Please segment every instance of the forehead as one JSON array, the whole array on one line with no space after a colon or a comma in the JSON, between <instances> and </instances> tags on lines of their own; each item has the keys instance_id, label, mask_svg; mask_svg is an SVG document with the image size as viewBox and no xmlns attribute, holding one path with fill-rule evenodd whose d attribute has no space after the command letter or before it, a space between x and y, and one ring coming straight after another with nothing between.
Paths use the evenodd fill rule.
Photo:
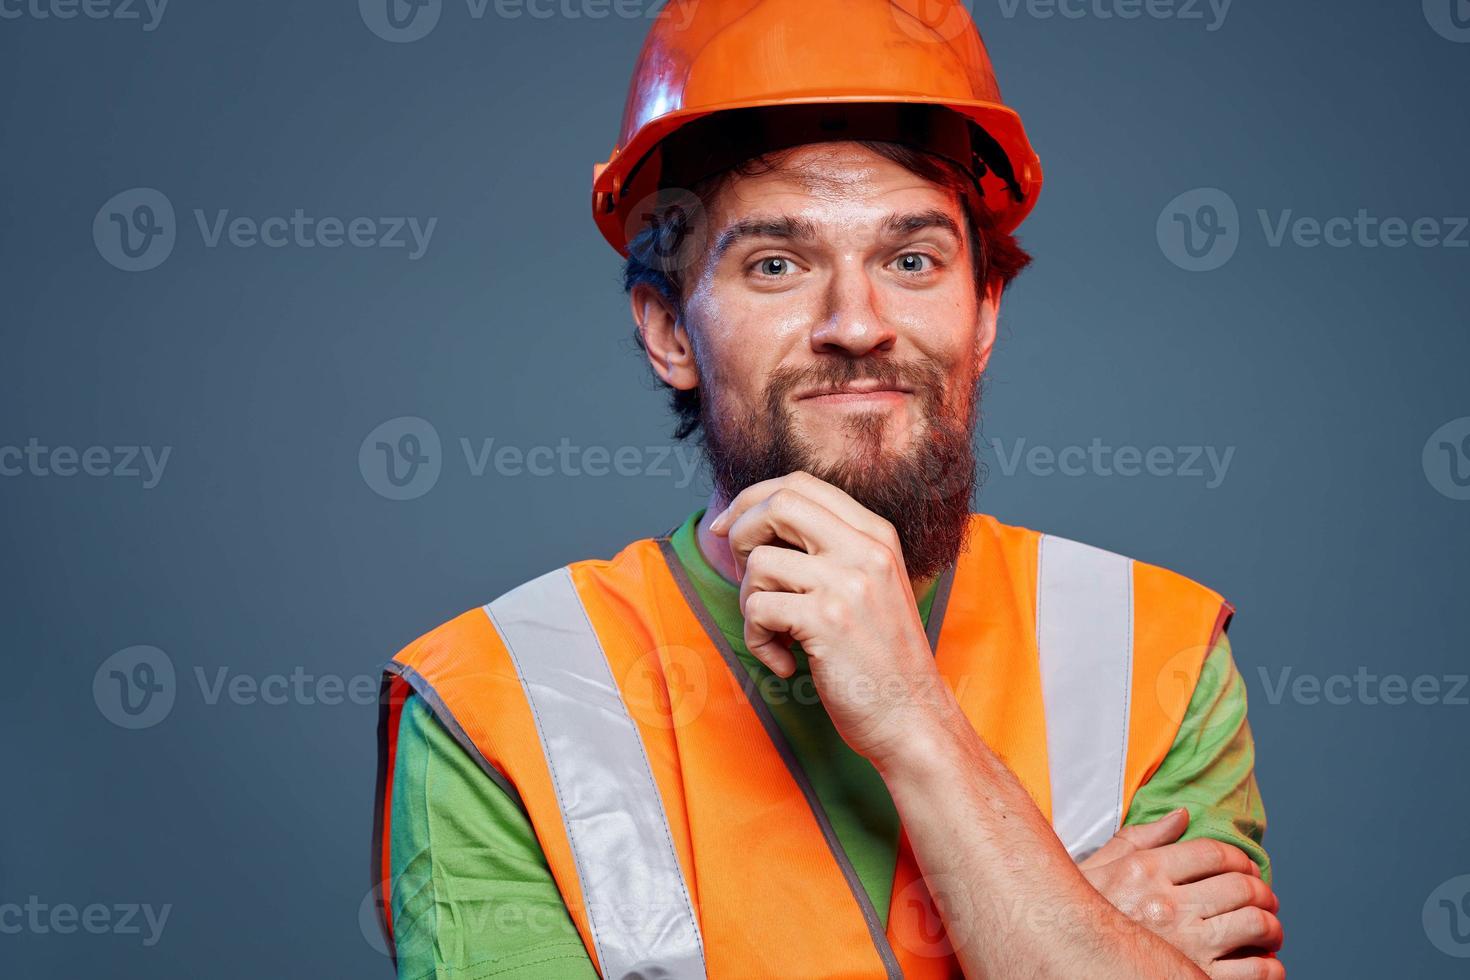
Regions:
<instances>
[{"instance_id":1,"label":"forehead","mask_svg":"<svg viewBox=\"0 0 1470 980\"><path fill-rule=\"evenodd\" d=\"M722 230L755 216L793 218L820 237L857 232L880 233L892 215L930 210L946 212L963 228L963 211L956 193L943 185L929 180L880 154L852 141L803 145L774 158L774 169L754 175L733 174L709 203L711 226L717 238Z\"/></svg>"}]
</instances>

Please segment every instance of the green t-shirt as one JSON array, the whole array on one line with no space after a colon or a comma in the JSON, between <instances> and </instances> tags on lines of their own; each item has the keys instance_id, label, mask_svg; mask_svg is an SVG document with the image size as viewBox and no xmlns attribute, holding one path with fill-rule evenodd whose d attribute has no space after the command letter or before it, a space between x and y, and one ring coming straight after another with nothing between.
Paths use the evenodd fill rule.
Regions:
<instances>
[{"instance_id":1,"label":"green t-shirt","mask_svg":"<svg viewBox=\"0 0 1470 980\"><path fill-rule=\"evenodd\" d=\"M401 978L588 980L597 977L524 812L477 766L416 695L406 701L399 724L392 796L391 843L392 904ZM796 648L797 673L783 681L757 660L744 645L737 586L713 568L699 550L694 532L704 509L694 512L672 535L671 544L706 608L760 691L818 797L849 860L885 925L895 866L899 821L887 789L873 766L840 738L816 695L802 651ZM1261 845L1266 820L1254 777L1254 747L1246 717L1246 689L1223 635L1208 656L1177 738L1157 772L1135 795L1124 823L1149 822L1184 804L1190 808L1191 824L1184 838L1213 837L1244 849L1270 879L1269 861ZM935 591L932 586L917 604L926 626Z\"/></svg>"}]
</instances>

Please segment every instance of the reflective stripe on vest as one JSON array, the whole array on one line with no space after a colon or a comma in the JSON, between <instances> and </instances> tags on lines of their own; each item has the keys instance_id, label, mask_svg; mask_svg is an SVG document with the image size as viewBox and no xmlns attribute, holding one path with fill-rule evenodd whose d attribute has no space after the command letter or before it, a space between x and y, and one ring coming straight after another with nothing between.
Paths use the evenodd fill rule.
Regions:
<instances>
[{"instance_id":1,"label":"reflective stripe on vest","mask_svg":"<svg viewBox=\"0 0 1470 980\"><path fill-rule=\"evenodd\" d=\"M674 848L666 815L641 740L566 567L561 567L513 590L483 607L509 652L531 708L575 862L602 977L647 980L681 980L706 976L701 935Z\"/></svg>"},{"instance_id":2,"label":"reflective stripe on vest","mask_svg":"<svg viewBox=\"0 0 1470 980\"><path fill-rule=\"evenodd\" d=\"M1129 558L1063 538L1043 534L1038 545L1036 623L1051 787L1053 828L1073 859L1082 860L1104 844L1121 825L1129 734L1133 660L1133 563Z\"/></svg>"}]
</instances>

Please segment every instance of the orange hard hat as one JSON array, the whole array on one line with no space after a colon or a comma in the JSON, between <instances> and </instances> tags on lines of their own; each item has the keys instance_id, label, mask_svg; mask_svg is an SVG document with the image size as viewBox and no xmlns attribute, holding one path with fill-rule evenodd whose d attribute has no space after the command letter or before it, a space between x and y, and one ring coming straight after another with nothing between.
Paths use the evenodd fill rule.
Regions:
<instances>
[{"instance_id":1,"label":"orange hard hat","mask_svg":"<svg viewBox=\"0 0 1470 980\"><path fill-rule=\"evenodd\" d=\"M638 225L634 209L674 181L685 187L760 153L803 143L837 139L879 139L912 144L953 160L972 175L996 224L1007 232L1017 227L1034 206L1042 181L1041 166L1016 113L1003 103L982 38L962 0L671 0L655 19L633 73L617 144L607 162L593 165L593 212L601 233L623 256Z\"/></svg>"}]
</instances>

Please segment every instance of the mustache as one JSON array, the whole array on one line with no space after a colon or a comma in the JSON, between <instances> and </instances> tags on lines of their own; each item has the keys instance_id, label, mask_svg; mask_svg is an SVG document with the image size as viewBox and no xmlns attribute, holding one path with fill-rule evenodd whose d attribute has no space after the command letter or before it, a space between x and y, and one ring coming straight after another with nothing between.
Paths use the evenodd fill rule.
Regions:
<instances>
[{"instance_id":1,"label":"mustache","mask_svg":"<svg viewBox=\"0 0 1470 980\"><path fill-rule=\"evenodd\" d=\"M766 398L769 407L782 405L793 390L842 387L857 381L871 381L883 386L901 386L909 389L931 404L943 389L943 372L931 361L900 361L892 359L874 358L870 355L862 358L843 357L820 361L808 367L778 368L772 372L767 383Z\"/></svg>"}]
</instances>

